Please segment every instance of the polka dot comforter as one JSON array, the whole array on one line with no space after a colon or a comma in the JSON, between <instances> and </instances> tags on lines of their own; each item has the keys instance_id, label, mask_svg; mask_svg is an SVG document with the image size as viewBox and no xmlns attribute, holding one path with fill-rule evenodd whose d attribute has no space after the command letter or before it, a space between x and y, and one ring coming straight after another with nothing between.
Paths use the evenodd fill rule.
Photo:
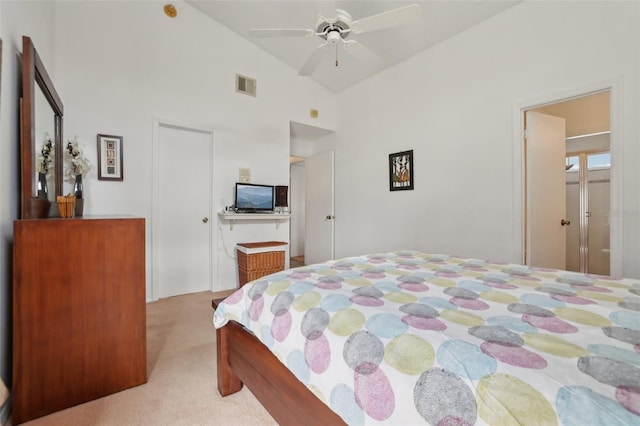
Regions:
<instances>
[{"instance_id":1,"label":"polka dot comforter","mask_svg":"<svg viewBox=\"0 0 640 426\"><path fill-rule=\"evenodd\" d=\"M280 272L249 283L227 298L214 313L214 324L217 329L233 319L252 331L296 376L348 424L433 425L510 424L561 425L640 425L640 281L496 263L409 251L348 258Z\"/></svg>"}]
</instances>

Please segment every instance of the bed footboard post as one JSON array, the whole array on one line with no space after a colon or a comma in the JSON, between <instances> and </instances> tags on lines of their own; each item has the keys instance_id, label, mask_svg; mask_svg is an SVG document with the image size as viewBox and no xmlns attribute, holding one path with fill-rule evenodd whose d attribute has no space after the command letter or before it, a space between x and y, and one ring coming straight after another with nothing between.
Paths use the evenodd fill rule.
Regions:
<instances>
[{"instance_id":1,"label":"bed footboard post","mask_svg":"<svg viewBox=\"0 0 640 426\"><path fill-rule=\"evenodd\" d=\"M216 329L217 349L217 385L219 393L224 396L240 391L242 387L242 383L237 375L233 372L229 363L229 353L228 349L229 339L228 327L227 326Z\"/></svg>"}]
</instances>

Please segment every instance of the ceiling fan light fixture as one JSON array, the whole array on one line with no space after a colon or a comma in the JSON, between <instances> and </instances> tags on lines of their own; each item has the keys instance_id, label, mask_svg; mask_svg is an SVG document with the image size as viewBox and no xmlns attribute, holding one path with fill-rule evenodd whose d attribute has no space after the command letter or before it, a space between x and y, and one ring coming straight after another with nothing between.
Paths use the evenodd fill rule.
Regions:
<instances>
[{"instance_id":1,"label":"ceiling fan light fixture","mask_svg":"<svg viewBox=\"0 0 640 426\"><path fill-rule=\"evenodd\" d=\"M351 31L350 29L352 21L351 15L347 12L340 9L336 9L336 17L333 19L328 19L322 16L319 17L316 23L316 33L322 38L327 39L329 33L334 32L341 34L341 38L345 38L349 35Z\"/></svg>"},{"instance_id":2,"label":"ceiling fan light fixture","mask_svg":"<svg viewBox=\"0 0 640 426\"><path fill-rule=\"evenodd\" d=\"M331 30L327 35L327 41L332 44L337 44L337 42L342 40L341 34L337 31L335 30Z\"/></svg>"},{"instance_id":3,"label":"ceiling fan light fixture","mask_svg":"<svg viewBox=\"0 0 640 426\"><path fill-rule=\"evenodd\" d=\"M354 21L349 13L341 9L334 9L335 2L328 0L321 3L320 13L316 21L315 30L311 29L283 29L271 28L250 30L250 34L255 37L307 36L316 36L326 41L314 49L297 74L304 76L308 76L312 74L331 45L336 47L336 58L335 63L338 67L338 54L337 49L338 41L342 42L343 48L352 56L358 59L376 65L380 64L380 58L371 50L354 40L345 40L352 34L358 34L407 24L416 20L422 14L419 6L415 4L391 10ZM332 10L335 10L335 17L327 19L328 15L333 15Z\"/></svg>"}]
</instances>

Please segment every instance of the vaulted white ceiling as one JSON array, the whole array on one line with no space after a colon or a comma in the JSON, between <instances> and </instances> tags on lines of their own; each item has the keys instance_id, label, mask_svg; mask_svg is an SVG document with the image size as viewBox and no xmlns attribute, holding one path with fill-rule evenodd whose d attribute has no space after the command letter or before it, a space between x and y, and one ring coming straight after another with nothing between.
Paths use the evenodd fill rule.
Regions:
<instances>
[{"instance_id":1,"label":"vaulted white ceiling","mask_svg":"<svg viewBox=\"0 0 640 426\"><path fill-rule=\"evenodd\" d=\"M489 18L522 1L449 0L432 1L366 0L336 1L328 0L338 8L346 11L356 20L412 4L418 4L422 12L418 19L407 25L359 34L351 34L350 40L356 40L378 56L381 62L373 64L356 59L340 48L327 50L319 65L309 77L317 82L336 94L382 70L400 62ZM325 41L316 36L301 37L252 38L248 30L258 28L314 29L319 12L326 4L319 4L324 0L297 0L291 1L269 0L184 0L200 11L284 62L297 71L301 68L313 51ZM336 67L336 54L338 62Z\"/></svg>"}]
</instances>

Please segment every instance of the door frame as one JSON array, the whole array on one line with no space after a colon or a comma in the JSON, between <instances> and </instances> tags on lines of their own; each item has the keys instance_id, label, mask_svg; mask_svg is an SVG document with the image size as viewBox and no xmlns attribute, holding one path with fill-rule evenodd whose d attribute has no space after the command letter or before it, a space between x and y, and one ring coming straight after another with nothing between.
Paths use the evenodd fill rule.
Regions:
<instances>
[{"instance_id":1,"label":"door frame","mask_svg":"<svg viewBox=\"0 0 640 426\"><path fill-rule=\"evenodd\" d=\"M151 207L151 236L150 240L151 256L151 264L150 271L147 271L151 280L151 301L158 300L159 291L157 281L153 278L158 275L157 267L158 263L157 254L154 244L154 240L159 230L157 221L153 219L159 217L159 187L156 183L158 182L160 172L159 167L159 135L161 126L180 130L189 131L206 134L209 138L211 147L209 160L210 168L209 178L210 182L214 183L214 153L215 149L212 129L206 127L174 122L169 120L153 118L152 143L152 173L151 192L152 196ZM217 240L217 228L212 225L210 227L211 231L209 237L209 290L213 292L214 284L214 267L213 260L214 250L213 242ZM213 224L213 201L215 198L216 187L212 183L209 203L209 222ZM215 265L216 271L218 268L218 259L216 254Z\"/></svg>"},{"instance_id":2,"label":"door frame","mask_svg":"<svg viewBox=\"0 0 640 426\"><path fill-rule=\"evenodd\" d=\"M610 91L610 146L611 152L610 211L622 211L622 184L623 168L622 121L623 114L622 93L622 80L620 78L575 88L562 92L544 95L540 97L516 103L513 107L513 197L512 250L515 262L526 264L526 240L527 230L526 205L527 201L526 184L526 171L524 119L525 112L539 107L582 97L587 95L605 91ZM622 218L618 215L609 215L610 229L610 276L623 276L623 259Z\"/></svg>"}]
</instances>

